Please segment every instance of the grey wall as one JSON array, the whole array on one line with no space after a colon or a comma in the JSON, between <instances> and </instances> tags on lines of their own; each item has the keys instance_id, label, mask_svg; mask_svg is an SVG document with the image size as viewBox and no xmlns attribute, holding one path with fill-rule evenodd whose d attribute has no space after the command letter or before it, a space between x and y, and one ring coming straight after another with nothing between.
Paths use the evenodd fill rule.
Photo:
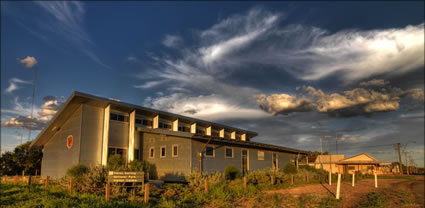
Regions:
<instances>
[{"instance_id":1,"label":"grey wall","mask_svg":"<svg viewBox=\"0 0 425 208\"><path fill-rule=\"evenodd\" d=\"M128 141L129 129L128 122L124 122L120 121L110 120L109 129L109 135L108 146L111 147L118 147L127 149L128 147Z\"/></svg>"},{"instance_id":2,"label":"grey wall","mask_svg":"<svg viewBox=\"0 0 425 208\"><path fill-rule=\"evenodd\" d=\"M82 114L83 115L82 122L81 148L80 157L80 163L89 166L95 166L101 164L102 148L103 125L104 119L104 108L101 108L88 105L83 105Z\"/></svg>"},{"instance_id":3,"label":"grey wall","mask_svg":"<svg viewBox=\"0 0 425 208\"><path fill-rule=\"evenodd\" d=\"M147 161L152 165L150 174L151 178L157 178L163 180L180 180L184 179L184 175L190 173L190 164L191 140L188 138L150 133L142 133L142 137L143 159ZM172 157L172 145L177 143L178 147L178 157ZM160 147L166 145L166 158L160 158ZM150 147L154 147L155 151L153 159L149 158L149 151Z\"/></svg>"},{"instance_id":4,"label":"grey wall","mask_svg":"<svg viewBox=\"0 0 425 208\"><path fill-rule=\"evenodd\" d=\"M64 125L60 127L60 130L56 132L44 146L43 153L41 173L42 176L49 176L53 178L57 178L61 177L65 175L67 170L74 165L78 164L79 160L80 149L81 119L82 109L81 105L64 124ZM73 135L73 145L71 149L67 149L66 142L68 135Z\"/></svg>"},{"instance_id":5,"label":"grey wall","mask_svg":"<svg viewBox=\"0 0 425 208\"><path fill-rule=\"evenodd\" d=\"M253 149L254 148L245 148L228 146L218 145L213 144L210 146L215 146L215 158L207 157L203 157L203 163L202 167L203 171L210 172L223 172L228 165L233 165L241 170L242 161L241 160L241 153L242 149L247 149L249 157L248 160L249 165L248 166L250 171L272 168L272 155L273 151ZM197 141L192 140L192 168L198 170L199 165L199 161L196 155L203 149L204 143ZM294 158L296 154L285 153L281 152L276 152L278 155L278 168L282 168ZM234 152L234 158L225 158L225 147L232 147ZM264 160L258 160L258 151L264 151Z\"/></svg>"}]
</instances>

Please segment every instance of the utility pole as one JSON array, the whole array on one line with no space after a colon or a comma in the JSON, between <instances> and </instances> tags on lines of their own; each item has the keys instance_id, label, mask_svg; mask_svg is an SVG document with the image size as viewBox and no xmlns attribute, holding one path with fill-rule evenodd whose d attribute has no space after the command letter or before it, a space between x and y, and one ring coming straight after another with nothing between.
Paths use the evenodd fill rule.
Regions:
<instances>
[{"instance_id":1,"label":"utility pole","mask_svg":"<svg viewBox=\"0 0 425 208\"><path fill-rule=\"evenodd\" d=\"M22 134L18 134L19 137L20 135L20 144L22 145L23 134L22 136Z\"/></svg>"},{"instance_id":2,"label":"utility pole","mask_svg":"<svg viewBox=\"0 0 425 208\"><path fill-rule=\"evenodd\" d=\"M408 162L407 153L408 152L404 151L405 154L406 166L407 175L409 175L409 167Z\"/></svg>"},{"instance_id":3,"label":"utility pole","mask_svg":"<svg viewBox=\"0 0 425 208\"><path fill-rule=\"evenodd\" d=\"M399 156L400 169L400 173L403 177L403 172L402 161L400 147L400 143L397 143L397 148Z\"/></svg>"},{"instance_id":4,"label":"utility pole","mask_svg":"<svg viewBox=\"0 0 425 208\"><path fill-rule=\"evenodd\" d=\"M329 152L329 157L330 171L332 174L332 166L331 151L331 143L330 136L324 136L328 138Z\"/></svg>"},{"instance_id":5,"label":"utility pole","mask_svg":"<svg viewBox=\"0 0 425 208\"><path fill-rule=\"evenodd\" d=\"M322 147L322 143L323 139L321 136L320 141L320 151L321 155L320 153L321 157L318 158L320 158L321 168L323 171L323 164L321 160L323 154Z\"/></svg>"}]
</instances>

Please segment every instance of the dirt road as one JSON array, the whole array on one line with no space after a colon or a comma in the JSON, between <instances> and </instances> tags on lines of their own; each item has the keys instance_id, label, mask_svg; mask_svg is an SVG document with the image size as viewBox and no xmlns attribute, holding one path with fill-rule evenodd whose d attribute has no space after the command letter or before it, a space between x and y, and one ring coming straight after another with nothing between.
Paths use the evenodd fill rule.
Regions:
<instances>
[{"instance_id":1,"label":"dirt road","mask_svg":"<svg viewBox=\"0 0 425 208\"><path fill-rule=\"evenodd\" d=\"M416 180L396 179L378 179L378 188L375 188L373 179L365 179L357 182L353 188L351 182L342 182L340 192L344 202L343 207L351 207L357 204L363 200L366 195L371 192L376 192L392 190L407 191L413 194L415 202L422 207L424 207L424 176L415 176ZM319 194L325 196L331 194L335 196L337 186L335 182L330 186L327 184L315 184L292 188L287 189L267 191L267 193L277 193L297 195L306 194Z\"/></svg>"}]
</instances>

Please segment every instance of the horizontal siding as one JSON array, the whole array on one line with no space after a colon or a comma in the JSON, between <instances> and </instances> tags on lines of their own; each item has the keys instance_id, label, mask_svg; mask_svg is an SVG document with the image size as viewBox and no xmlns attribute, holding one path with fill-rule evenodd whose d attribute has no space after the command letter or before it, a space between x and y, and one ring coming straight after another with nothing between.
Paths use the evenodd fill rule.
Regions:
<instances>
[{"instance_id":1,"label":"horizontal siding","mask_svg":"<svg viewBox=\"0 0 425 208\"><path fill-rule=\"evenodd\" d=\"M83 114L82 129L81 144L80 163L89 166L95 166L101 164L102 148L103 125L104 119L104 108L101 108L87 105L83 105Z\"/></svg>"}]
</instances>

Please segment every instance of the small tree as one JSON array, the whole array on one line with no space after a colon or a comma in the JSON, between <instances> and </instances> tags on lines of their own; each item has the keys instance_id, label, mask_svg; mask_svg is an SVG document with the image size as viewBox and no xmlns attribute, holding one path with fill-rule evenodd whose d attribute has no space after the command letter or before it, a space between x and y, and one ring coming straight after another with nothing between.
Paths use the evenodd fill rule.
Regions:
<instances>
[{"instance_id":1,"label":"small tree","mask_svg":"<svg viewBox=\"0 0 425 208\"><path fill-rule=\"evenodd\" d=\"M297 169L296 168L292 163L287 163L289 164L285 165L284 170L283 168L284 173L288 174L293 175L297 173Z\"/></svg>"},{"instance_id":2,"label":"small tree","mask_svg":"<svg viewBox=\"0 0 425 208\"><path fill-rule=\"evenodd\" d=\"M148 174L150 171L150 164L146 161L142 161L134 160L129 163L129 170L132 171L143 171L144 173L144 179L145 181L148 180Z\"/></svg>"},{"instance_id":3,"label":"small tree","mask_svg":"<svg viewBox=\"0 0 425 208\"><path fill-rule=\"evenodd\" d=\"M225 170L225 178L228 180L233 180L237 178L240 178L242 175L240 170L234 166L232 165L228 165Z\"/></svg>"},{"instance_id":4,"label":"small tree","mask_svg":"<svg viewBox=\"0 0 425 208\"><path fill-rule=\"evenodd\" d=\"M119 155L113 155L109 157L107 166L108 168L108 170L115 171L123 170L125 167L125 162L124 158L123 158Z\"/></svg>"},{"instance_id":5,"label":"small tree","mask_svg":"<svg viewBox=\"0 0 425 208\"><path fill-rule=\"evenodd\" d=\"M84 177L90 170L88 167L82 164L78 164L73 166L67 170L67 175L76 179L77 182L82 182Z\"/></svg>"}]
</instances>

